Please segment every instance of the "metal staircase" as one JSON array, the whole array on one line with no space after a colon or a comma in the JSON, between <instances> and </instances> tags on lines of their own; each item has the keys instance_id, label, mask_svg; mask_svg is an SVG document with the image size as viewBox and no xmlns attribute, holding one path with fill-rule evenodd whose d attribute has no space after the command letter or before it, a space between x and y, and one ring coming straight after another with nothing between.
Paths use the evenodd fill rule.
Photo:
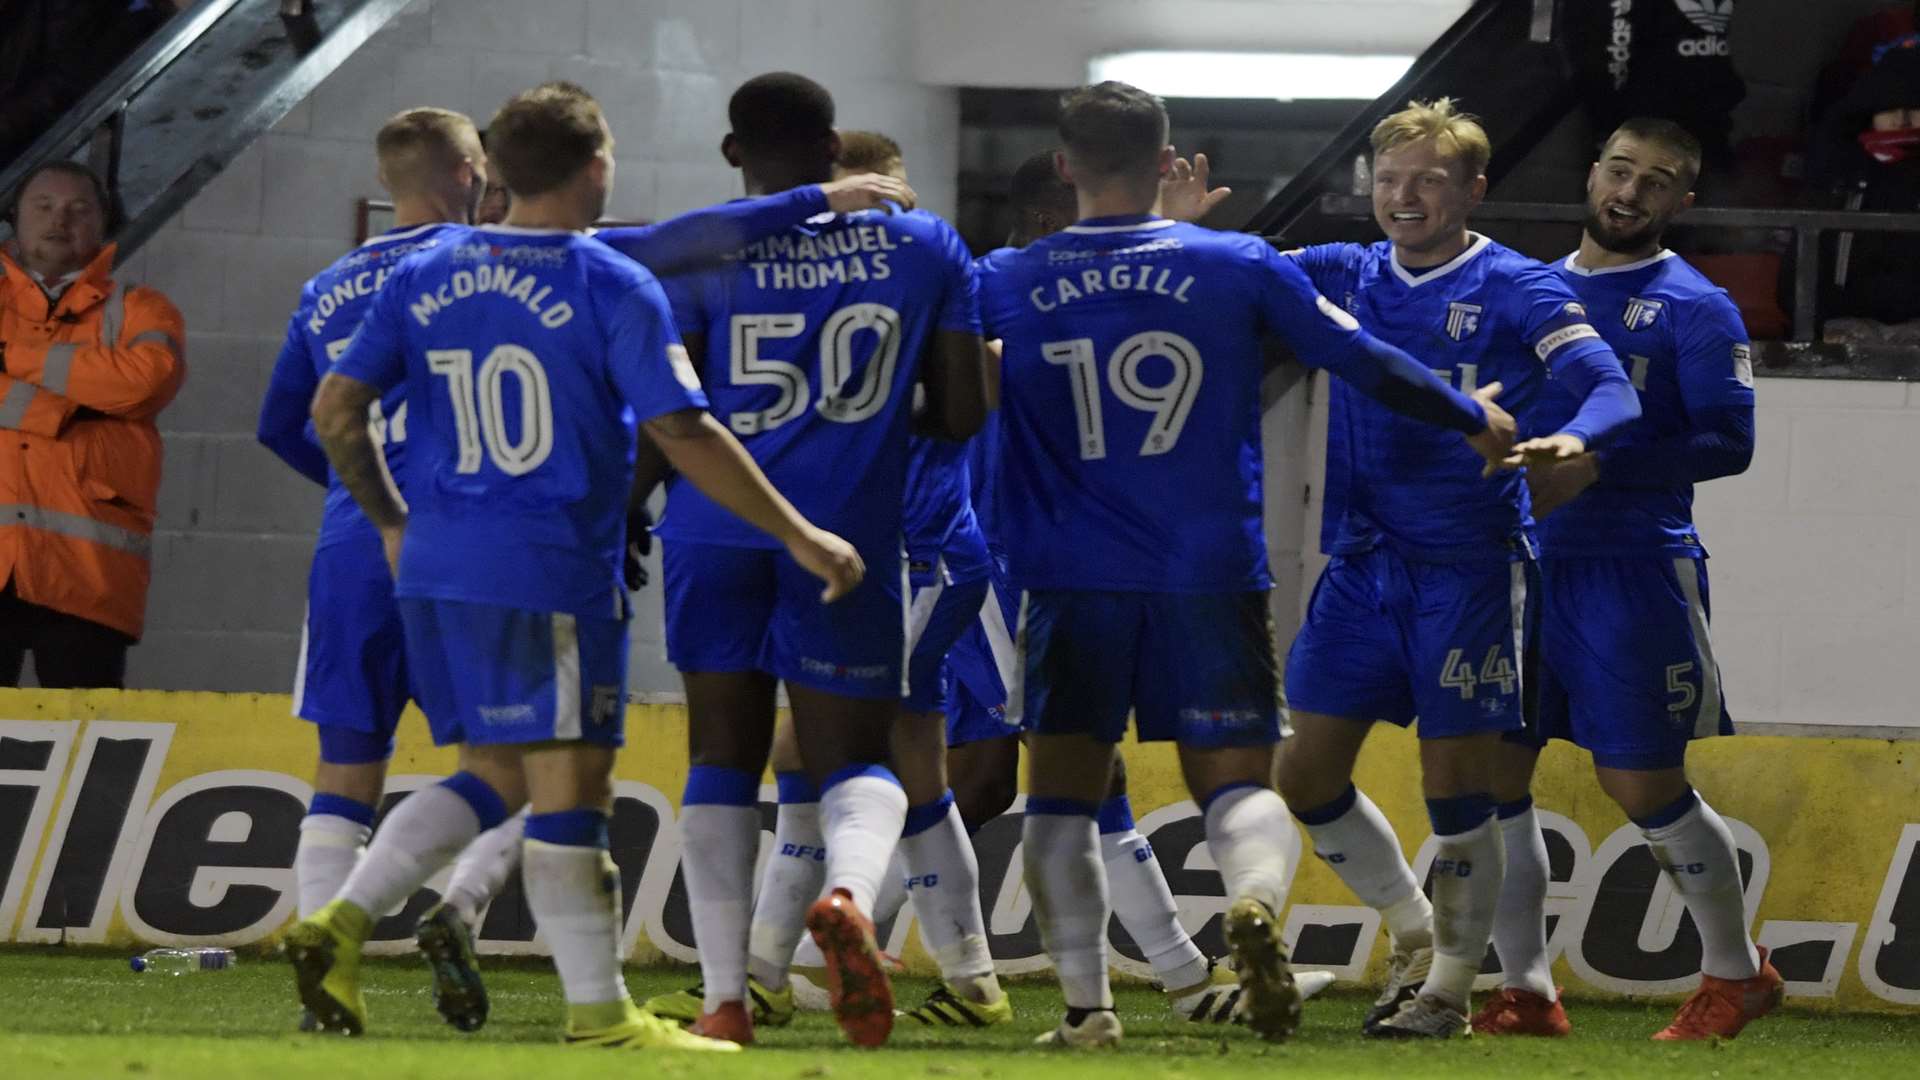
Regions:
<instances>
[{"instance_id":1,"label":"metal staircase","mask_svg":"<svg viewBox=\"0 0 1920 1080\"><path fill-rule=\"evenodd\" d=\"M1329 215L1322 207L1322 195L1352 195L1355 158L1370 158L1369 135L1375 124L1414 98L1458 97L1480 118L1496 150L1486 172L1494 185L1523 159L1578 102L1572 61L1555 32L1557 0L1478 0L1420 56L1401 81L1358 115L1245 226L1245 230L1284 239L1287 246L1353 238L1354 224L1346 215Z\"/></svg>"},{"instance_id":2,"label":"metal staircase","mask_svg":"<svg viewBox=\"0 0 1920 1080\"><path fill-rule=\"evenodd\" d=\"M256 138L277 122L357 49L410 4L412 0L202 0L173 19L100 82L0 176L0 192L9 194L33 166L48 160L83 156L106 177L125 214L115 237L123 261Z\"/></svg>"}]
</instances>

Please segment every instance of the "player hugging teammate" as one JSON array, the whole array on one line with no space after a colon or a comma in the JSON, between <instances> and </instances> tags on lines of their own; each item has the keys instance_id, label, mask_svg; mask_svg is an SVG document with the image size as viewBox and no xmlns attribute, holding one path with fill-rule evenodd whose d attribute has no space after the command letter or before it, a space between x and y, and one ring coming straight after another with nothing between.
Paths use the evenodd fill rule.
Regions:
<instances>
[{"instance_id":1,"label":"player hugging teammate","mask_svg":"<svg viewBox=\"0 0 1920 1080\"><path fill-rule=\"evenodd\" d=\"M1654 843L1706 942L1703 986L1661 1038L1731 1035L1778 1000L1780 979L1747 937L1731 835L1684 779L1685 743L1727 726L1707 633L1704 552L1690 522L1691 483L1742 470L1752 447L1751 372L1732 305L1658 243L1698 170L1698 146L1671 124L1627 124L1594 165L1582 250L1550 269L1466 229L1485 187L1486 135L1443 100L1389 116L1374 133L1375 213L1388 241L1279 253L1260 238L1187 224L1213 204L1204 163L1176 159L1160 101L1123 83L1083 87L1062 99L1060 152L1021 168L1021 234L976 263L948 224L913 207L897 145L836 131L832 96L812 79L776 72L735 91L723 151L750 196L649 228L590 233L614 183L613 140L597 102L557 82L516 95L489 123L487 152L464 116L422 108L394 118L377 143L400 226L323 271L302 295L262 418L262 440L328 490L295 710L320 728L321 763L297 858L302 919L287 936L299 997L314 1027L359 1034L369 1021L358 961L375 921L458 858L447 896L418 927L442 1014L465 1031L487 1019L472 943L477 918L516 862L567 999L568 1046L732 1051L795 1014L793 965L825 981L829 1008L854 1044L884 1043L896 1018L972 1029L1013 1019L988 951L970 832L1008 806L1021 742L1030 750L1023 870L1067 1012L1042 1043L1087 1048L1121 1040L1107 973L1110 912L1141 942L1179 1015L1287 1038L1304 997L1282 938L1290 815L1393 935L1392 981L1365 1027L1370 1035L1566 1032L1540 932L1546 858L1526 788L1542 736L1557 733L1593 750L1602 784ZM645 499L663 483L666 646L686 685L690 767L678 823L702 984L635 1007L620 978L618 881L606 851L613 759L623 740L631 548L646 546ZM1329 427L1325 571L1283 674L1268 612L1259 443L1263 335L1337 376ZM1180 927L1164 877L1132 822L1116 747L1131 720L1143 740L1173 741L1226 889L1231 972L1213 966ZM1368 726L1419 719L1426 800L1441 849L1430 904L1381 814L1350 780ZM459 773L400 802L369 840L400 708L412 697L460 759ZM874 929L910 896L943 982L925 1004L899 1015ZM776 851L756 897L760 778L771 762L780 780ZM1471 1023L1467 994L1492 938L1508 985ZM512 197L504 224L469 225L490 170ZM776 739L775 699L784 686L793 721Z\"/></svg>"}]
</instances>

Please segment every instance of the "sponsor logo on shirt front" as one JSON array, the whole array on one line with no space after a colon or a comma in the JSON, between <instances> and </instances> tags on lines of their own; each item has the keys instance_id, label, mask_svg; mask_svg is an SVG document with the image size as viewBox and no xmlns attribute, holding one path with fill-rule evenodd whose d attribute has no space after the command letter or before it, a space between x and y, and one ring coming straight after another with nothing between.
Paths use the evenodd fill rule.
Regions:
<instances>
[{"instance_id":1,"label":"sponsor logo on shirt front","mask_svg":"<svg viewBox=\"0 0 1920 1080\"><path fill-rule=\"evenodd\" d=\"M1664 306L1663 301L1635 297L1630 298L1622 314L1623 325L1630 331L1640 331L1653 326Z\"/></svg>"},{"instance_id":2,"label":"sponsor logo on shirt front","mask_svg":"<svg viewBox=\"0 0 1920 1080\"><path fill-rule=\"evenodd\" d=\"M1483 309L1482 305L1459 302L1450 302L1445 325L1445 331L1450 338L1456 341L1460 341L1474 334L1478 329Z\"/></svg>"}]
</instances>

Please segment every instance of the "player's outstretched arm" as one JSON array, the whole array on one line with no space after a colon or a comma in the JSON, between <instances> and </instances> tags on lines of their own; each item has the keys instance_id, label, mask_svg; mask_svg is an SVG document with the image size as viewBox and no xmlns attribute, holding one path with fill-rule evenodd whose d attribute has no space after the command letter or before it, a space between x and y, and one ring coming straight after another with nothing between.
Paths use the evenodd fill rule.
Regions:
<instances>
[{"instance_id":1,"label":"player's outstretched arm","mask_svg":"<svg viewBox=\"0 0 1920 1080\"><path fill-rule=\"evenodd\" d=\"M704 409L683 409L648 419L645 429L665 459L682 476L723 507L782 542L798 563L825 583L822 602L832 602L858 586L866 571L858 552L846 540L813 526L773 487L740 443Z\"/></svg>"},{"instance_id":2,"label":"player's outstretched arm","mask_svg":"<svg viewBox=\"0 0 1920 1080\"><path fill-rule=\"evenodd\" d=\"M310 408L315 430L333 470L371 522L380 530L391 570L397 571L399 552L407 514L387 484L367 423L369 407L380 396L377 387L337 372L330 372L321 381Z\"/></svg>"},{"instance_id":3,"label":"player's outstretched arm","mask_svg":"<svg viewBox=\"0 0 1920 1080\"><path fill-rule=\"evenodd\" d=\"M1516 444L1502 465L1509 468L1571 460L1585 454L1590 447L1640 416L1639 397L1611 350L1602 344L1599 348L1578 352L1553 365L1553 375L1583 399L1577 414L1558 432Z\"/></svg>"},{"instance_id":4,"label":"player's outstretched arm","mask_svg":"<svg viewBox=\"0 0 1920 1080\"><path fill-rule=\"evenodd\" d=\"M984 423L992 399L997 398L996 371L990 373L987 353L979 335L943 330L934 335L922 364L920 379L926 391L926 408L918 425L923 433L950 441L964 441L978 431Z\"/></svg>"},{"instance_id":5,"label":"player's outstretched arm","mask_svg":"<svg viewBox=\"0 0 1920 1080\"><path fill-rule=\"evenodd\" d=\"M606 229L595 234L598 239L662 276L704 265L740 249L743 245L789 229L823 212L848 213L871 209L913 208L917 196L905 182L891 177L866 174L818 185L807 185L767 196L726 202L698 209L657 224Z\"/></svg>"}]
</instances>

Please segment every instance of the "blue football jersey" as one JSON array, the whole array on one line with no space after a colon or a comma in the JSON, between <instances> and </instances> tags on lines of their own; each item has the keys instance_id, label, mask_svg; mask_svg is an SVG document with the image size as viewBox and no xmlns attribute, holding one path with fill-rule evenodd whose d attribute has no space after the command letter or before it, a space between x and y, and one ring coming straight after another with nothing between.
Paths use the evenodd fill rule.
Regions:
<instances>
[{"instance_id":1,"label":"blue football jersey","mask_svg":"<svg viewBox=\"0 0 1920 1080\"><path fill-rule=\"evenodd\" d=\"M1609 452L1686 434L1698 427L1700 417L1715 410L1752 410L1755 401L1749 339L1736 307L1723 290L1669 250L1650 259L1619 267L1585 270L1572 254L1555 266L1587 308L1597 329L1622 360L1641 401L1642 415L1608 446ZM1692 520L1692 484L1650 485L1631 476L1604 477L1538 525L1544 556L1705 555ZM1578 403L1558 386L1543 401L1542 422L1550 424L1569 418Z\"/></svg>"},{"instance_id":2,"label":"blue football jersey","mask_svg":"<svg viewBox=\"0 0 1920 1080\"><path fill-rule=\"evenodd\" d=\"M1413 273L1399 264L1390 243L1314 245L1291 253L1321 292L1352 314L1366 330L1412 355L1465 393L1498 380L1504 386L1497 403L1516 418L1520 439L1554 433L1542 410L1552 372L1606 349L1579 300L1552 269L1476 233L1465 251L1447 264ZM1454 433L1400 416L1336 381L1330 397L1322 550L1329 554L1355 554L1385 541L1409 556L1435 561L1506 559L1532 551L1525 482L1517 471L1482 479L1483 460Z\"/></svg>"},{"instance_id":3,"label":"blue football jersey","mask_svg":"<svg viewBox=\"0 0 1920 1080\"><path fill-rule=\"evenodd\" d=\"M378 235L334 262L305 284L272 374L275 391L303 404L311 400L320 380L347 347L382 285L406 256L433 247L450 225L432 224ZM397 386L387 391L370 411L370 433L396 485L402 479L406 432L405 388ZM316 547L325 547L374 530L349 493L329 471L327 491Z\"/></svg>"},{"instance_id":4,"label":"blue football jersey","mask_svg":"<svg viewBox=\"0 0 1920 1080\"><path fill-rule=\"evenodd\" d=\"M406 386L410 451L402 468L410 520L395 591L398 596L458 600L603 618L625 615L622 557L638 423L706 402L675 332L667 300L652 274L598 241L574 231L491 227L450 229L435 247L410 258L395 271L334 371L386 390Z\"/></svg>"},{"instance_id":5,"label":"blue football jersey","mask_svg":"<svg viewBox=\"0 0 1920 1080\"><path fill-rule=\"evenodd\" d=\"M693 358L717 418L736 434L772 482L812 523L841 535L872 557L900 551L912 400L921 358L937 331L980 332L971 259L954 229L931 213L865 214L827 215L744 247L719 268L670 278L666 282L680 330L704 338L704 354ZM675 479L657 533L671 540L745 547L779 546L682 480Z\"/></svg>"},{"instance_id":6,"label":"blue football jersey","mask_svg":"<svg viewBox=\"0 0 1920 1080\"><path fill-rule=\"evenodd\" d=\"M1190 592L1261 590L1271 586L1263 527L1259 388L1265 370L1260 338L1271 331L1287 339L1308 364L1343 364L1365 337L1353 319L1317 293L1301 268L1257 236L1219 232L1150 216L1087 220L1022 249L1002 249L986 257L980 278L986 335L1003 339L1001 439L994 518L1013 581L1018 588Z\"/></svg>"}]
</instances>

